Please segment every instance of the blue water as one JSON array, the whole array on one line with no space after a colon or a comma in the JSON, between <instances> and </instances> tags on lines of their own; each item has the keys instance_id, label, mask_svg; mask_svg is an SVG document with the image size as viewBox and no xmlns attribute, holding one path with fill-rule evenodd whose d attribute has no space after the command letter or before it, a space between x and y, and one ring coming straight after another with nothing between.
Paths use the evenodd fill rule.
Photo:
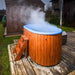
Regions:
<instances>
[{"instance_id":1,"label":"blue water","mask_svg":"<svg viewBox=\"0 0 75 75\"><path fill-rule=\"evenodd\" d=\"M54 35L62 33L62 30L56 26L49 24L27 24L29 25L24 25L24 28L30 31L31 32L39 34L48 35Z\"/></svg>"}]
</instances>

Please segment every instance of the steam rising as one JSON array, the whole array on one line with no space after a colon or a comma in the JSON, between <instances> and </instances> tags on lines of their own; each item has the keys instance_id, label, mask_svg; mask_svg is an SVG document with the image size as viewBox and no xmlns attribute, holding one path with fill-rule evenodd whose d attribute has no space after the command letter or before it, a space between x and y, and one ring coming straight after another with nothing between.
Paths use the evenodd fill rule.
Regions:
<instances>
[{"instance_id":1,"label":"steam rising","mask_svg":"<svg viewBox=\"0 0 75 75\"><path fill-rule=\"evenodd\" d=\"M38 8L35 10L31 9L30 17L27 23L38 23L36 22L40 23L43 23L45 20L45 13L41 11L40 10L42 9Z\"/></svg>"},{"instance_id":2,"label":"steam rising","mask_svg":"<svg viewBox=\"0 0 75 75\"><path fill-rule=\"evenodd\" d=\"M41 12L41 8L35 8L32 6L29 7L25 7L27 8L23 7L25 8L21 9L20 14L21 22L24 24L36 24L37 23L43 25L49 25L51 24L46 21L45 20L45 14L42 10ZM52 24L51 26L53 26ZM25 10L24 11L24 9L25 9Z\"/></svg>"},{"instance_id":3,"label":"steam rising","mask_svg":"<svg viewBox=\"0 0 75 75\"><path fill-rule=\"evenodd\" d=\"M42 10L41 12L41 8L34 9L32 6L25 9L26 10L23 9L22 8L20 13L21 21L25 24L29 24L40 23L44 23L45 21L45 14Z\"/></svg>"}]
</instances>

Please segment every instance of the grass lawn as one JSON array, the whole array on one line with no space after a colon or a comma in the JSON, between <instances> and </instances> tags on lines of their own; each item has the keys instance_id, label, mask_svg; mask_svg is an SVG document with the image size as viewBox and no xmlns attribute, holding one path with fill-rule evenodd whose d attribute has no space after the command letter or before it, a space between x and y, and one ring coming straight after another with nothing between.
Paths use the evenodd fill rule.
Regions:
<instances>
[{"instance_id":1,"label":"grass lawn","mask_svg":"<svg viewBox=\"0 0 75 75\"><path fill-rule=\"evenodd\" d=\"M67 32L71 31L75 31L75 28L68 27L64 26L62 26L62 30ZM60 26L58 25L56 26L60 28Z\"/></svg>"},{"instance_id":2,"label":"grass lawn","mask_svg":"<svg viewBox=\"0 0 75 75\"><path fill-rule=\"evenodd\" d=\"M13 39L17 39L21 37L12 37L4 38L3 36L4 32L4 28L3 27L2 22L0 22L0 75L11 75L10 72L10 67L8 53L8 49L7 48L8 44L9 44L13 43Z\"/></svg>"},{"instance_id":3,"label":"grass lawn","mask_svg":"<svg viewBox=\"0 0 75 75\"><path fill-rule=\"evenodd\" d=\"M10 67L8 53L8 47L7 49L8 44L9 44L13 43L13 39L19 39L21 37L12 37L4 38L3 36L4 32L4 28L3 27L2 22L0 22L0 75L10 75L11 74L10 71ZM69 31L75 31L75 29L73 28L66 27L62 27L63 30L68 32ZM58 25L58 27L59 27L59 26Z\"/></svg>"}]
</instances>

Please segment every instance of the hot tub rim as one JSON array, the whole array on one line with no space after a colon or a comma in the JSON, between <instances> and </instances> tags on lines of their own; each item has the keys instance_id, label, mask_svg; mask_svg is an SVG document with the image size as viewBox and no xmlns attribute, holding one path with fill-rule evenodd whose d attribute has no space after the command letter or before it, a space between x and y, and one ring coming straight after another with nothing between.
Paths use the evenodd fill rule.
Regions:
<instances>
[{"instance_id":1,"label":"hot tub rim","mask_svg":"<svg viewBox=\"0 0 75 75\"><path fill-rule=\"evenodd\" d=\"M26 26L25 24L23 27L24 28L30 31L30 32L42 35L57 35L62 33L63 32L62 29L58 28L58 27L56 28L60 30L61 31L56 33L46 32L42 32L31 29L27 27Z\"/></svg>"}]
</instances>

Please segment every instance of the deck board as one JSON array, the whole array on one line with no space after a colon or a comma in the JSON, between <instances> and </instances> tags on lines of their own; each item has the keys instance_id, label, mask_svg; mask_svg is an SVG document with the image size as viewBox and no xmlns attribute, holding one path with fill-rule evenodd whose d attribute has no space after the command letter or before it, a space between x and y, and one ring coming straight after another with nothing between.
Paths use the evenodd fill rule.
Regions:
<instances>
[{"instance_id":1,"label":"deck board","mask_svg":"<svg viewBox=\"0 0 75 75\"><path fill-rule=\"evenodd\" d=\"M14 40L14 43L9 45L8 46L9 59L10 63L11 75L68 75L66 74L70 75L74 75L75 73L75 45L74 47L75 43L75 34L74 36L75 32L68 32L67 44L65 45L63 45L62 50L62 58L60 62L56 65L48 67L45 67L37 64L33 61L32 60L29 56L27 58L23 57L18 61L14 61L16 54L13 54L12 52L15 47L17 42L18 42L18 40Z\"/></svg>"}]
</instances>

